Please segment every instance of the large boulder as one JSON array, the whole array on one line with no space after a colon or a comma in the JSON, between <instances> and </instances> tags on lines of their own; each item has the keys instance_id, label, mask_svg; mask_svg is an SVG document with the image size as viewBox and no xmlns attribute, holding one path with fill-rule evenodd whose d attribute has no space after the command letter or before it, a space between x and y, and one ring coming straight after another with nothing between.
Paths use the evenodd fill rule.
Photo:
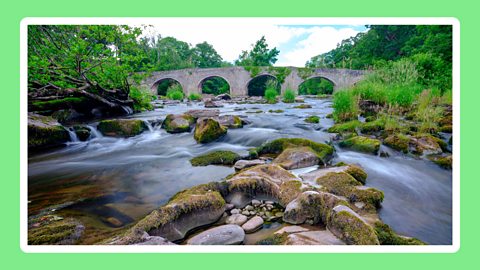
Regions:
<instances>
[{"instance_id":1,"label":"large boulder","mask_svg":"<svg viewBox=\"0 0 480 270\"><path fill-rule=\"evenodd\" d=\"M222 184L217 182L196 186L178 193L170 199L167 204L153 211L147 216L141 220L118 239L111 243L124 245L142 242L143 236L145 232L152 236L159 236L171 241L183 239L187 233L193 229L213 223L219 219L225 213L225 201L221 194L222 188Z\"/></svg>"},{"instance_id":2,"label":"large boulder","mask_svg":"<svg viewBox=\"0 0 480 270\"><path fill-rule=\"evenodd\" d=\"M341 141L339 144L340 147L349 148L356 151L374 154L376 155L379 151L381 142L379 140L370 138L369 137L359 136L354 136L354 137Z\"/></svg>"},{"instance_id":3,"label":"large boulder","mask_svg":"<svg viewBox=\"0 0 480 270\"><path fill-rule=\"evenodd\" d=\"M51 147L61 145L70 140L69 132L59 123L51 117L44 116L32 113L28 113L28 148L40 148Z\"/></svg>"},{"instance_id":4,"label":"large boulder","mask_svg":"<svg viewBox=\"0 0 480 270\"><path fill-rule=\"evenodd\" d=\"M135 119L113 119L111 120L103 120L98 124L97 128L104 136L123 137L132 137L138 135L144 131L149 129L143 120Z\"/></svg>"},{"instance_id":5,"label":"large boulder","mask_svg":"<svg viewBox=\"0 0 480 270\"><path fill-rule=\"evenodd\" d=\"M245 232L240 226L236 225L228 224L230 225L224 225L212 228L198 234L187 240L187 244L192 245L235 245L243 243L245 236Z\"/></svg>"},{"instance_id":6,"label":"large boulder","mask_svg":"<svg viewBox=\"0 0 480 270\"><path fill-rule=\"evenodd\" d=\"M221 125L213 119L207 118L203 118L198 120L194 133L194 138L197 142L202 143L208 143L214 141L223 136L227 134L227 128Z\"/></svg>"},{"instance_id":7,"label":"large boulder","mask_svg":"<svg viewBox=\"0 0 480 270\"><path fill-rule=\"evenodd\" d=\"M162 124L162 127L169 133L175 133L190 132L195 122L195 118L192 116L188 114L178 114L180 115L169 114L166 118Z\"/></svg>"},{"instance_id":8,"label":"large boulder","mask_svg":"<svg viewBox=\"0 0 480 270\"><path fill-rule=\"evenodd\" d=\"M320 161L315 152L309 147L292 147L284 150L278 157L273 160L274 163L278 164L284 168L288 170L307 167L313 166L319 164Z\"/></svg>"},{"instance_id":9,"label":"large boulder","mask_svg":"<svg viewBox=\"0 0 480 270\"><path fill-rule=\"evenodd\" d=\"M376 234L374 229L354 211L348 207L344 205L338 205L332 209L331 215L327 223L327 227L334 235L343 240L350 245L379 245L379 241Z\"/></svg>"},{"instance_id":10,"label":"large boulder","mask_svg":"<svg viewBox=\"0 0 480 270\"><path fill-rule=\"evenodd\" d=\"M384 139L384 144L398 151L405 152L403 153L408 153L409 149L409 145L410 139L409 137L403 134L393 134Z\"/></svg>"},{"instance_id":11,"label":"large boulder","mask_svg":"<svg viewBox=\"0 0 480 270\"><path fill-rule=\"evenodd\" d=\"M217 117L214 119L221 123L219 124L228 128L242 128L243 126L243 122L241 118L237 116L231 115L223 115L221 116Z\"/></svg>"},{"instance_id":12,"label":"large boulder","mask_svg":"<svg viewBox=\"0 0 480 270\"><path fill-rule=\"evenodd\" d=\"M228 190L230 194L226 199L231 203L235 204L236 207L241 208L247 203L249 203L253 197L261 197L263 196L272 197L282 205L285 205L298 196L304 187L300 179L281 167L275 164L265 164L243 170L226 180Z\"/></svg>"},{"instance_id":13,"label":"large boulder","mask_svg":"<svg viewBox=\"0 0 480 270\"><path fill-rule=\"evenodd\" d=\"M299 138L281 138L263 144L255 149L251 151L251 155L254 156L264 155L275 156L275 157L282 153L285 149L289 148L302 147L309 147L316 155L319 160L319 164L325 164L329 161L333 154L334 150L332 146L326 144L320 143L315 142L307 139Z\"/></svg>"},{"instance_id":14,"label":"large boulder","mask_svg":"<svg viewBox=\"0 0 480 270\"><path fill-rule=\"evenodd\" d=\"M345 245L345 243L334 235L328 230L311 231L289 234L285 242L285 245Z\"/></svg>"}]
</instances>

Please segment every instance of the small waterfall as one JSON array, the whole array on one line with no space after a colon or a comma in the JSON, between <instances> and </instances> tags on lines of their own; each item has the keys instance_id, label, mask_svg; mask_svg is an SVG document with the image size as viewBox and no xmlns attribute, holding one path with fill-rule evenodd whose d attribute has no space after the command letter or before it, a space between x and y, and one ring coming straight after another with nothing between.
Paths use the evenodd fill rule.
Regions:
<instances>
[{"instance_id":1,"label":"small waterfall","mask_svg":"<svg viewBox=\"0 0 480 270\"><path fill-rule=\"evenodd\" d=\"M71 127L66 129L69 134L70 138L70 142L79 142L79 140L76 133L75 134L75 130Z\"/></svg>"},{"instance_id":2,"label":"small waterfall","mask_svg":"<svg viewBox=\"0 0 480 270\"><path fill-rule=\"evenodd\" d=\"M144 121L150 132L154 132L154 129L152 125L149 121Z\"/></svg>"},{"instance_id":3,"label":"small waterfall","mask_svg":"<svg viewBox=\"0 0 480 270\"><path fill-rule=\"evenodd\" d=\"M89 141L90 140L96 138L100 138L104 136L94 127L89 125L87 125L87 127L90 131Z\"/></svg>"},{"instance_id":4,"label":"small waterfall","mask_svg":"<svg viewBox=\"0 0 480 270\"><path fill-rule=\"evenodd\" d=\"M121 107L128 115L133 114L133 109L128 106L121 106Z\"/></svg>"}]
</instances>

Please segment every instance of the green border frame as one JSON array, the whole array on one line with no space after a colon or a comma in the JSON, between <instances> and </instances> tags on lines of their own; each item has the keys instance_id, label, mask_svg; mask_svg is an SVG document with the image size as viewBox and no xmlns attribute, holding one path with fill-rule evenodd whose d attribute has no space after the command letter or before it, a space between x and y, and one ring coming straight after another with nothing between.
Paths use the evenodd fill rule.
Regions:
<instances>
[{"instance_id":1,"label":"green border frame","mask_svg":"<svg viewBox=\"0 0 480 270\"><path fill-rule=\"evenodd\" d=\"M474 268L478 263L476 243L480 240L477 232L478 210L473 200L480 185L472 165L476 160L475 141L478 121L474 120L478 113L474 108L480 97L474 86L477 69L475 65L480 59L474 49L478 48L479 4L460 0L452 2L406 0L394 3L385 1L314 1L300 0L288 3L269 0L259 1L245 0L240 3L215 0L207 2L190 0L165 2L147 0L135 3L127 3L85 0L68 5L63 1L39 1L25 0L4 4L2 8L3 41L1 50L3 87L1 111L4 125L0 137L2 144L2 160L4 191L0 197L3 207L1 238L2 264L6 268L57 269L95 269L99 268L118 269L161 268L226 268L230 269L261 268L349 268L360 269L367 268L410 269L427 268L443 269L454 268ZM67 17L100 17L104 16L119 17L172 17L176 16L215 17L237 16L242 17L402 17L456 17L461 23L461 89L461 134L462 143L461 150L461 247L457 253L449 254L26 254L21 251L19 240L19 173L20 169L19 144L19 48L20 20L25 17Z\"/></svg>"}]
</instances>

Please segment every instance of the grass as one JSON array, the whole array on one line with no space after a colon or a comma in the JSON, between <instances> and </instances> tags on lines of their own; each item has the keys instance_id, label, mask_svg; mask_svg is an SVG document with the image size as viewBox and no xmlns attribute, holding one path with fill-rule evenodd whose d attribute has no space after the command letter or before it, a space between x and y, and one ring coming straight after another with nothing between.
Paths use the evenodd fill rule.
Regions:
<instances>
[{"instance_id":1,"label":"grass","mask_svg":"<svg viewBox=\"0 0 480 270\"><path fill-rule=\"evenodd\" d=\"M154 100L155 95L154 95L148 90L149 89L132 87L129 92L129 96L133 101L133 107L134 111L139 112L147 110L153 110L153 106L150 102Z\"/></svg>"},{"instance_id":2,"label":"grass","mask_svg":"<svg viewBox=\"0 0 480 270\"><path fill-rule=\"evenodd\" d=\"M358 113L359 115L358 97L353 91L345 90L335 92L333 100L333 107L334 111L333 113L333 117L336 122L343 122L357 119Z\"/></svg>"},{"instance_id":3,"label":"grass","mask_svg":"<svg viewBox=\"0 0 480 270\"><path fill-rule=\"evenodd\" d=\"M192 101L196 101L201 100L202 96L199 94L195 93L191 93L188 97L189 100Z\"/></svg>"},{"instance_id":4,"label":"grass","mask_svg":"<svg viewBox=\"0 0 480 270\"><path fill-rule=\"evenodd\" d=\"M174 84L167 89L167 98L173 100L183 100L184 96L181 86L177 84Z\"/></svg>"},{"instance_id":5,"label":"grass","mask_svg":"<svg viewBox=\"0 0 480 270\"><path fill-rule=\"evenodd\" d=\"M291 103L295 102L295 92L293 90L289 89L288 89L284 92L283 97L283 102L287 103Z\"/></svg>"},{"instance_id":6,"label":"grass","mask_svg":"<svg viewBox=\"0 0 480 270\"><path fill-rule=\"evenodd\" d=\"M416 120L419 121L419 131L425 133L433 133L437 131L438 127L438 123L441 119L443 115L443 108L436 105L440 100L436 93L432 93L431 90L425 90L419 95L418 99L417 106L415 114Z\"/></svg>"}]
</instances>

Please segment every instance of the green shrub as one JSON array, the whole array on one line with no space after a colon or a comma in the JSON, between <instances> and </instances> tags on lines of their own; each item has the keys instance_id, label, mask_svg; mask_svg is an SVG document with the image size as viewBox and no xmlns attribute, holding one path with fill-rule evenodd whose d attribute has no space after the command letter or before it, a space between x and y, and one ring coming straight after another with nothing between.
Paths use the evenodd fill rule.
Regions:
<instances>
[{"instance_id":1,"label":"green shrub","mask_svg":"<svg viewBox=\"0 0 480 270\"><path fill-rule=\"evenodd\" d=\"M343 90L344 91L339 91L334 94L333 101L333 107L334 111L333 113L333 117L336 122L342 122L357 119L359 112L358 102L358 98L353 91Z\"/></svg>"},{"instance_id":2,"label":"green shrub","mask_svg":"<svg viewBox=\"0 0 480 270\"><path fill-rule=\"evenodd\" d=\"M184 96L181 86L177 84L174 84L167 89L167 98L173 100L181 100L185 97Z\"/></svg>"},{"instance_id":3,"label":"green shrub","mask_svg":"<svg viewBox=\"0 0 480 270\"><path fill-rule=\"evenodd\" d=\"M276 81L272 80L268 80L266 83L266 88L264 96L268 103L273 104L277 102L277 97L278 93L276 89L277 84Z\"/></svg>"},{"instance_id":4,"label":"green shrub","mask_svg":"<svg viewBox=\"0 0 480 270\"><path fill-rule=\"evenodd\" d=\"M311 116L307 117L304 121L308 123L318 123L320 122L320 118L317 116Z\"/></svg>"},{"instance_id":5,"label":"green shrub","mask_svg":"<svg viewBox=\"0 0 480 270\"><path fill-rule=\"evenodd\" d=\"M153 101L155 96L147 89L143 88L131 87L129 94L129 96L133 101L133 107L134 111L138 111L136 112L147 110L153 110L153 106L151 103L152 99Z\"/></svg>"},{"instance_id":6,"label":"green shrub","mask_svg":"<svg viewBox=\"0 0 480 270\"><path fill-rule=\"evenodd\" d=\"M201 100L202 96L199 94L195 93L191 93L188 97L188 98L190 101L194 101Z\"/></svg>"},{"instance_id":7,"label":"green shrub","mask_svg":"<svg viewBox=\"0 0 480 270\"><path fill-rule=\"evenodd\" d=\"M283 97L283 102L288 103L293 103L295 100L295 92L293 90L289 89L288 89L284 92Z\"/></svg>"},{"instance_id":8,"label":"green shrub","mask_svg":"<svg viewBox=\"0 0 480 270\"><path fill-rule=\"evenodd\" d=\"M416 120L420 122L418 128L420 132L430 133L435 132L438 128L438 124L443 116L443 108L436 105L434 101L434 96L432 96L430 90L424 90L419 96L416 110L415 114Z\"/></svg>"}]
</instances>

